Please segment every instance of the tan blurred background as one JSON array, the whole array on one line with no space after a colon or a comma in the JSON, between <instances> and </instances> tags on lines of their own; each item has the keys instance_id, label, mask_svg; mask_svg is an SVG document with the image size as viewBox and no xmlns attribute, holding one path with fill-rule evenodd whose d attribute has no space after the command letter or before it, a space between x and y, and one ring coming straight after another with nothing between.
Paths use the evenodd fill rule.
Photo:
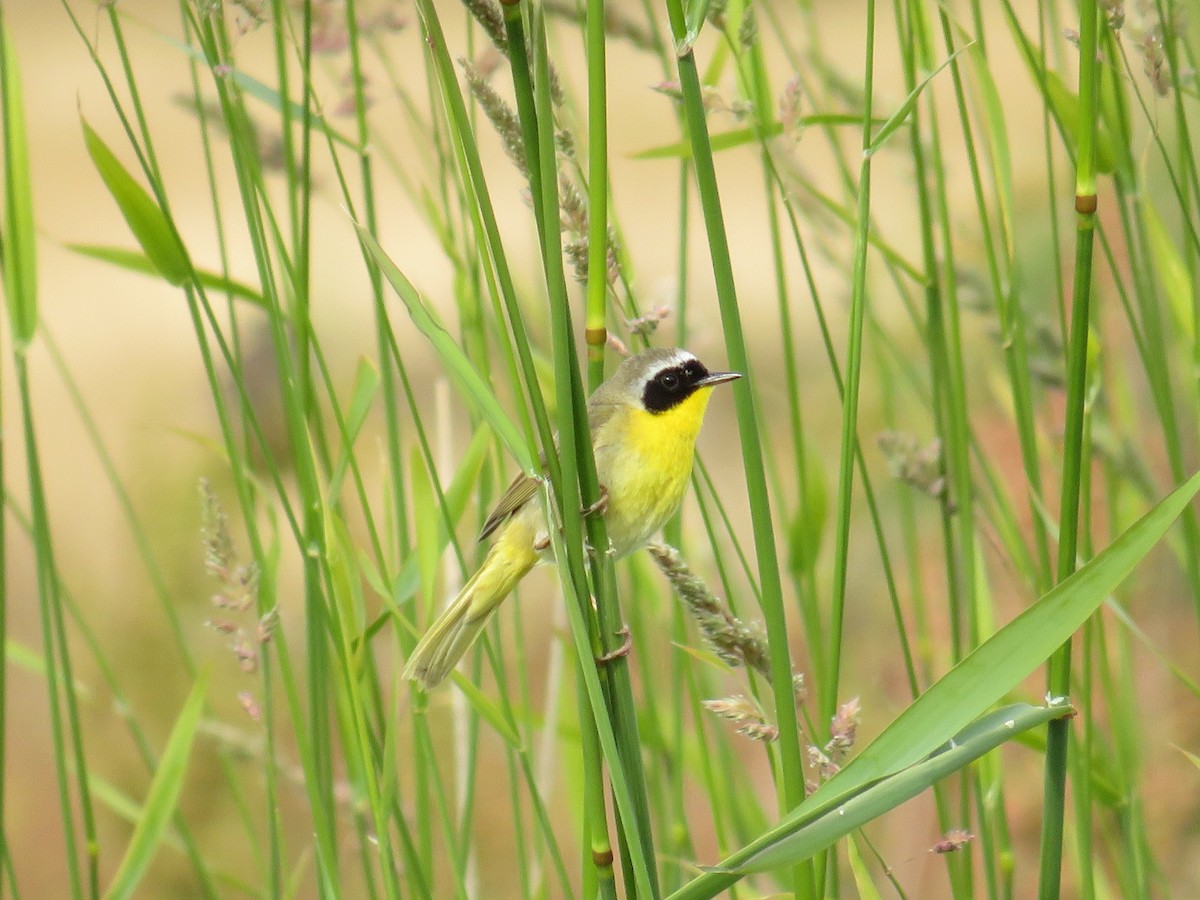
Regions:
<instances>
[{"instance_id":1,"label":"tan blurred background","mask_svg":"<svg viewBox=\"0 0 1200 900\"><path fill-rule=\"evenodd\" d=\"M63 247L70 242L136 246L86 153L79 126L81 113L132 169L134 161L98 73L62 7L44 0L4 0L4 12L21 67L32 157L43 329L60 350L150 538L198 660L214 662L214 711L245 728L234 694L241 683L220 637L204 628L212 585L204 579L197 479L223 483L224 463L212 449L220 434L182 293L157 280L81 257ZM114 493L42 340L31 351L36 413L60 572L98 640L110 653L152 743L160 747L189 686ZM677 163L633 160L635 152L679 139L668 99L650 89L664 77L650 57L615 42L610 50L612 183L640 304L647 309L674 296ZM219 258L195 117L173 99L191 91L176 7L161 0L119 0L125 32L176 219L197 265L217 270ZM43 678L10 666L6 821L21 888L30 897L58 897L66 885ZM722 153L719 171L741 302L767 422L784 408L773 280L757 150ZM314 317L341 391L348 391L359 355L374 356L368 284L353 231L321 150L314 210ZM865 534L855 542L847 683L861 683L867 709L863 733L875 734L905 702L893 649L883 643L889 626L873 544ZM1018 200L1031 206L1029 231L1016 237L1021 244L1046 241L1040 111L1034 90L1010 45L990 48L1013 138ZM97 773L134 797L143 794L147 776L82 640L75 641L91 759ZM450 296L450 271L437 241L395 181L381 175L381 243L415 284L433 300ZM518 179L487 126L480 130L495 202L526 288L534 290L533 242ZM875 165L874 213L887 240L916 257L909 167L884 153ZM692 348L716 367L726 362L699 218L693 231L690 313ZM921 829L880 834L881 849L916 896L935 896L941 881L924 849L936 838L925 808L914 813ZM41 646L32 560L26 540L10 525L11 639L33 649ZM731 404L717 400L700 445L738 522L747 521L740 476L721 462L737 458ZM828 368L795 260L788 254L802 370L816 397L833 398ZM846 79L861 80L862 24L859 4L829 3L821 40L838 51ZM237 859L237 831L193 778L183 800L201 839ZM223 144L216 142L234 276L254 283L254 260L238 229L240 211ZM26 509L18 412L6 362L4 404L6 482L15 502ZM387 6L410 24L387 40L400 76L422 86L425 76L411 4ZM395 301L390 301L422 402L433 401L437 367ZM389 148L401 159L419 149L402 129L387 130L388 117L403 122L382 74L376 73L372 117ZM889 112L904 99L892 40L879 41L877 108ZM836 459L840 411L831 398L805 410L822 458ZM272 80L272 39L265 27L240 37L235 53L244 69ZM93 4L69 0L85 32L116 75L117 59L105 17ZM848 286L837 268L817 253L818 276L838 343ZM1034 827L1040 801L1039 771L1028 753L1015 763L1028 769L1028 790L1011 792L1015 821ZM981 395L978 427L993 448L1016 447L1010 428L989 397ZM322 57L318 93L327 113L343 100L344 57ZM828 149L813 135L797 147L798 163L817 178L832 171ZM964 247L977 230L964 161L946 175L963 204ZM879 320L909 331L905 315L882 277L873 300ZM862 433L880 484L887 471L872 442L880 420L867 384ZM156 863L153 897L192 895L170 861ZM128 829L104 813L105 871L110 872ZM582 60L576 36L560 30L555 58ZM549 577L529 600L532 620L553 602ZM770 792L761 753L745 752L758 790ZM575 96L582 96L582 64L565 62L562 69ZM456 4L446 3L446 26L461 42L463 17ZM983 322L968 321L969 339L993 354ZM785 60L775 59L774 82L781 89L789 74ZM1031 599L1014 594L1001 602L1012 610ZM927 433L926 416L916 413L911 428ZM845 253L845 233L829 238ZM717 113L713 129L734 124ZM1002 573L996 594L1011 590ZM950 113L951 93L938 93ZM1036 830L1017 837L1026 847Z\"/></svg>"}]
</instances>

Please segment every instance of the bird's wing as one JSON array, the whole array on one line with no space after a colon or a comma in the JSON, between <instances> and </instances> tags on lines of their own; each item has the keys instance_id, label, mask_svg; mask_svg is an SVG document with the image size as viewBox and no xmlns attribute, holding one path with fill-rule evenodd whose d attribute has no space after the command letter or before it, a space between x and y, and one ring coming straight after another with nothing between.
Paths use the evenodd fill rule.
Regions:
<instances>
[{"instance_id":1,"label":"bird's wing","mask_svg":"<svg viewBox=\"0 0 1200 900\"><path fill-rule=\"evenodd\" d=\"M479 537L480 541L484 540L493 533L512 515L535 496L539 488L540 479L521 472L512 482L484 524Z\"/></svg>"},{"instance_id":2,"label":"bird's wing","mask_svg":"<svg viewBox=\"0 0 1200 900\"><path fill-rule=\"evenodd\" d=\"M589 401L588 411L589 428L593 445L593 451L598 452L615 440L617 434L610 429L604 427L621 408L622 404L594 397Z\"/></svg>"},{"instance_id":3,"label":"bird's wing","mask_svg":"<svg viewBox=\"0 0 1200 900\"><path fill-rule=\"evenodd\" d=\"M521 473L512 482L484 524L478 539L482 541L491 535L512 515L535 496L541 483L541 478ZM594 441L599 427L612 413L613 404L605 402L594 395L588 402L589 427ZM540 466L545 469L545 453L539 455ZM558 436L555 434L555 444L558 445Z\"/></svg>"}]
</instances>

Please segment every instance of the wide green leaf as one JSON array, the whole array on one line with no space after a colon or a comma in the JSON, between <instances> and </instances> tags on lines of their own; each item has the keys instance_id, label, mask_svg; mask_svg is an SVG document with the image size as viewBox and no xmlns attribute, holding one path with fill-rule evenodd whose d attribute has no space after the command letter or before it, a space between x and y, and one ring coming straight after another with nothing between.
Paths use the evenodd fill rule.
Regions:
<instances>
[{"instance_id":1,"label":"wide green leaf","mask_svg":"<svg viewBox=\"0 0 1200 900\"><path fill-rule=\"evenodd\" d=\"M736 881L741 867L810 823L861 793L867 786L912 767L964 729L968 723L1015 688L1075 632L1151 550L1200 489L1200 473L1196 474L1157 504L1106 549L984 642L914 701L870 745L773 828L730 856L719 868L720 872L700 877L673 895L679 900L711 896Z\"/></svg>"},{"instance_id":2,"label":"wide green leaf","mask_svg":"<svg viewBox=\"0 0 1200 900\"><path fill-rule=\"evenodd\" d=\"M169 835L168 830L183 783L194 737L203 709L210 671L206 668L198 677L180 712L158 764L145 802L124 856L105 895L109 900L131 897L159 847Z\"/></svg>"},{"instance_id":3,"label":"wide green leaf","mask_svg":"<svg viewBox=\"0 0 1200 900\"><path fill-rule=\"evenodd\" d=\"M1068 705L1035 706L1016 704L990 712L955 736L926 759L905 770L870 784L837 805L805 818L801 826L778 840L768 844L740 864L735 871L740 874L767 871L795 864L811 857L861 826L896 807L1016 736L1058 718L1075 713Z\"/></svg>"},{"instance_id":4,"label":"wide green leaf","mask_svg":"<svg viewBox=\"0 0 1200 900\"><path fill-rule=\"evenodd\" d=\"M1200 488L1200 472L1161 501L1100 554L993 635L914 701L878 738L824 787L833 790L859 785L907 767L955 734L977 715L1010 692L1064 643L1093 613L1155 545Z\"/></svg>"},{"instance_id":5,"label":"wide green leaf","mask_svg":"<svg viewBox=\"0 0 1200 900\"><path fill-rule=\"evenodd\" d=\"M171 284L178 286L188 280L191 274L191 265L186 252L164 212L150 195L125 168L86 120L81 119L87 150L96 168L143 251L158 273Z\"/></svg>"}]
</instances>

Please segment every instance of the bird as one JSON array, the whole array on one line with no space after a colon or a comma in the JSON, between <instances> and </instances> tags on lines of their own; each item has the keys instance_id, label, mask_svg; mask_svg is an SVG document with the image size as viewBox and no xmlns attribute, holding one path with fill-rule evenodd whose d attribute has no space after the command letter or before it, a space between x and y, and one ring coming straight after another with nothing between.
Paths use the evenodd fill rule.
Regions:
<instances>
[{"instance_id":1,"label":"bird","mask_svg":"<svg viewBox=\"0 0 1200 900\"><path fill-rule=\"evenodd\" d=\"M695 444L714 387L741 377L739 372L710 372L696 356L681 348L655 348L625 358L587 401L588 422L602 497L594 510L603 515L612 553L619 559L644 545L679 508L692 472ZM496 537L482 564L423 635L407 661L403 675L428 692L442 682L461 659L500 604L538 562L553 560L545 514L537 496L542 478L523 472L512 482L484 524L478 540Z\"/></svg>"}]
</instances>

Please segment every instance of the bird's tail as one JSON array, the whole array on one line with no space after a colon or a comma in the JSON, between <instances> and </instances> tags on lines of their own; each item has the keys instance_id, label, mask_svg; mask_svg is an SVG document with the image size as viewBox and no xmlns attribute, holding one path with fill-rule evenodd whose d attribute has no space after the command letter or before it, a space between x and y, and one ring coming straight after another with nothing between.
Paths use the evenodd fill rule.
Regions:
<instances>
[{"instance_id":1,"label":"bird's tail","mask_svg":"<svg viewBox=\"0 0 1200 900\"><path fill-rule=\"evenodd\" d=\"M418 643L406 664L403 677L418 682L424 690L429 691L443 681L473 643L494 611L539 559L531 541L506 540L503 536L492 548L481 567L468 581L457 596L441 613Z\"/></svg>"}]
</instances>

